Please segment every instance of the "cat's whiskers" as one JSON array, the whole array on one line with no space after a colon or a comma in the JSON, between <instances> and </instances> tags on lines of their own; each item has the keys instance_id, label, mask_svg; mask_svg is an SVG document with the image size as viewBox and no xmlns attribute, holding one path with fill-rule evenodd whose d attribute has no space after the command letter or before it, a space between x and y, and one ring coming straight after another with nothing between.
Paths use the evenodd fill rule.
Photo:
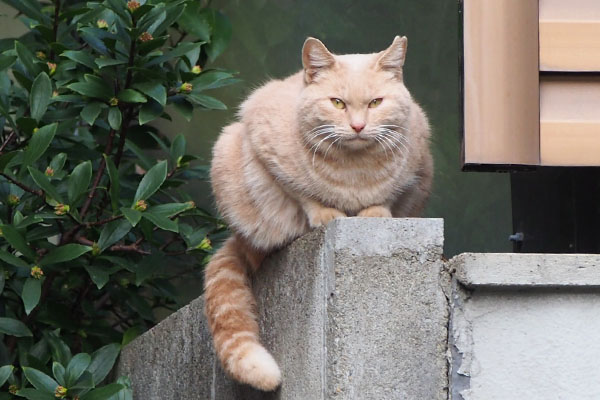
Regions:
<instances>
[{"instance_id":1,"label":"cat's whiskers","mask_svg":"<svg viewBox=\"0 0 600 400\"><path fill-rule=\"evenodd\" d=\"M404 135L397 131L386 127L392 125L381 125L376 128L377 132L377 136L389 145L393 146L395 148L401 153L404 158L410 153L408 146L408 139ZM395 153L392 151L393 155ZM402 148L401 150L400 145Z\"/></svg>"},{"instance_id":2,"label":"cat's whiskers","mask_svg":"<svg viewBox=\"0 0 600 400\"><path fill-rule=\"evenodd\" d=\"M374 136L374 140L376 140L380 146L381 146L384 151L386 157L386 161L389 160L389 156L386 148L383 144L382 139L381 140L378 136Z\"/></svg>"},{"instance_id":3,"label":"cat's whiskers","mask_svg":"<svg viewBox=\"0 0 600 400\"><path fill-rule=\"evenodd\" d=\"M342 136L338 136L328 147L326 150L325 154L324 152L323 160L325 160L330 149L336 142L340 142L342 138Z\"/></svg>"},{"instance_id":4,"label":"cat's whiskers","mask_svg":"<svg viewBox=\"0 0 600 400\"><path fill-rule=\"evenodd\" d=\"M314 169L315 160L318 149L322 143L328 139L333 138L331 137L336 137L341 136L334 131L324 138L319 141L316 145L313 145L313 147L311 147L312 152L313 150L312 165ZM314 151L313 149L314 147Z\"/></svg>"}]
</instances>

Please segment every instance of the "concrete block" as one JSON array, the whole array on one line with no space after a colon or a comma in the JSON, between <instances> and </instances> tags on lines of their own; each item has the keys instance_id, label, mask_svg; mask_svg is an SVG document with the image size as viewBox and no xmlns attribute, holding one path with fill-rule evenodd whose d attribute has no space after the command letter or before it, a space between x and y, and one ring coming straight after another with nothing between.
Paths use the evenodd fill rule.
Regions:
<instances>
[{"instance_id":1,"label":"concrete block","mask_svg":"<svg viewBox=\"0 0 600 400\"><path fill-rule=\"evenodd\" d=\"M454 273L449 341L452 356L450 389L453 400L503 400L508 399L551 400L568 399L587 400L600 399L600 343L597 339L600 328L600 287L600 256L592 255L497 254L463 254L450 261L450 268Z\"/></svg>"},{"instance_id":2,"label":"concrete block","mask_svg":"<svg viewBox=\"0 0 600 400\"><path fill-rule=\"evenodd\" d=\"M203 317L201 298L174 314L125 348L119 364L119 373L129 375L133 381L136 399L236 400L413 399L447 399L447 363L446 356L448 305L445 295L449 289L441 258L443 243L443 222L438 219L380 219L349 218L332 221L326 228L311 232L270 257L252 281L259 308L262 340L282 367L284 383L277 392L265 394L233 382L224 375L215 359Z\"/></svg>"}]
</instances>

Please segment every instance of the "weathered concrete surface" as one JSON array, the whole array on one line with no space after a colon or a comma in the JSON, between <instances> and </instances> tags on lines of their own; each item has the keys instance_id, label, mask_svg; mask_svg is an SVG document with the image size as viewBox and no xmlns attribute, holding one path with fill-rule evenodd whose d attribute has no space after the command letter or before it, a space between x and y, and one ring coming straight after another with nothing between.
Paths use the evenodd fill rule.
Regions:
<instances>
[{"instance_id":1,"label":"weathered concrete surface","mask_svg":"<svg viewBox=\"0 0 600 400\"><path fill-rule=\"evenodd\" d=\"M600 398L600 342L597 337L600 330L600 291L597 286L600 281L600 255L463 254L450 261L450 268L455 271L451 306L450 347L452 356L451 389L452 400L498 400L513 399L544 400L590 400Z\"/></svg>"},{"instance_id":2,"label":"weathered concrete surface","mask_svg":"<svg viewBox=\"0 0 600 400\"><path fill-rule=\"evenodd\" d=\"M519 287L571 287L575 286L594 287L600 287L600 259L597 255L581 254L524 254L502 253L464 253L452 259L450 266L456 271L452 272L462 284L468 287Z\"/></svg>"},{"instance_id":3,"label":"weathered concrete surface","mask_svg":"<svg viewBox=\"0 0 600 400\"><path fill-rule=\"evenodd\" d=\"M214 357L202 313L202 299L197 300L173 315L125 348L119 366L119 373L129 375L133 381L136 399L237 400L279 399L286 400L357 399L445 399L447 386L446 349L448 309L444 293L447 282L442 263L443 227L441 219L377 219L349 218L334 221L325 229L312 232L271 257L253 279L253 287L257 297L260 314L261 337L282 367L284 379L283 386L276 393L264 394L234 383L224 376Z\"/></svg>"}]
</instances>

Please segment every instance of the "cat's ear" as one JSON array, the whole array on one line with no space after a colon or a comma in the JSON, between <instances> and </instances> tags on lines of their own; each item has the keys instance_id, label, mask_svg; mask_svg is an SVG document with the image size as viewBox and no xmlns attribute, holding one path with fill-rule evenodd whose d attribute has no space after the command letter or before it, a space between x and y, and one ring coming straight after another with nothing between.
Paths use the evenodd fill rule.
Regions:
<instances>
[{"instance_id":1,"label":"cat's ear","mask_svg":"<svg viewBox=\"0 0 600 400\"><path fill-rule=\"evenodd\" d=\"M305 79L307 83L312 82L318 73L333 66L335 63L335 59L332 53L330 53L323 43L320 40L310 37L305 42L302 51L302 60L305 73Z\"/></svg>"},{"instance_id":2,"label":"cat's ear","mask_svg":"<svg viewBox=\"0 0 600 400\"><path fill-rule=\"evenodd\" d=\"M407 39L404 35L403 37L396 36L391 46L387 49L382 52L377 62L378 68L383 69L391 70L397 74L401 76L402 70L403 65L404 65L407 48Z\"/></svg>"}]
</instances>

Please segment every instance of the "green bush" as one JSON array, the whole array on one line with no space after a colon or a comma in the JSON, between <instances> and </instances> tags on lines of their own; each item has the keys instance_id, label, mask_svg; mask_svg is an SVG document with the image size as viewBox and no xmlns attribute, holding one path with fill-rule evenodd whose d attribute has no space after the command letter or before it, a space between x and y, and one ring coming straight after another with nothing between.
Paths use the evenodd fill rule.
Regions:
<instances>
[{"instance_id":1,"label":"green bush","mask_svg":"<svg viewBox=\"0 0 600 400\"><path fill-rule=\"evenodd\" d=\"M227 18L199 0L81 1L75 0L2 0L16 9L29 32L17 40L0 39L0 332L3 338L0 349L0 399L22 398L41 399L65 398L85 400L132 399L127 377L103 386L122 346L156 323L155 309L177 307L173 279L199 274L212 249L206 234L222 232L222 223L196 207L183 186L192 179L206 179L206 166L191 164L196 158L186 154L186 140L180 134L171 141L149 122L162 118L170 120L169 112L180 112L189 122L194 109L225 109L225 105L204 91L236 82L231 72L203 68L224 50L232 33Z\"/></svg>"}]
</instances>

